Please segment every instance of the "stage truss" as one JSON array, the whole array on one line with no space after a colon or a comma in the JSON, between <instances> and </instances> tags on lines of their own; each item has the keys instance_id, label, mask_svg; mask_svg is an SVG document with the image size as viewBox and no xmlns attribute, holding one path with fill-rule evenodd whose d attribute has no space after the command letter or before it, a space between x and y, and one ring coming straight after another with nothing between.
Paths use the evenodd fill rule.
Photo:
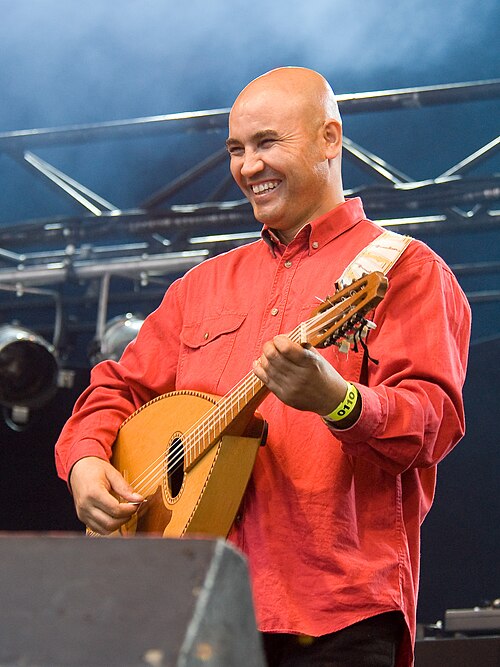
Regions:
<instances>
[{"instance_id":1,"label":"stage truss","mask_svg":"<svg viewBox=\"0 0 500 667\"><path fill-rule=\"evenodd\" d=\"M228 197L232 185L224 142L229 109L216 109L50 129L37 129L0 134L0 153L29 169L34 178L46 182L80 211L77 215L18 221L0 226L0 309L3 321L16 320L50 336L62 359L69 364L78 345L75 336L82 334L100 339L111 308L151 310L173 279L210 256L259 237L259 227L246 200ZM387 227L417 236L487 232L499 230L500 211L495 208L500 197L500 175L484 170L500 148L500 137L496 136L441 173L418 181L345 136L344 140L344 160L364 172L367 183L345 192L347 196L361 195L368 215ZM87 145L97 142L178 133L193 134L219 132L220 148L153 192L131 209L124 210L41 158L35 151L48 146ZM342 116L492 100L500 98L500 80L492 80L337 96ZM477 275L499 276L500 260L460 262L451 266L460 278ZM188 187L192 189L216 172L218 183L202 201L176 205L176 196ZM493 279L488 289L467 289L471 303L499 303L500 289Z\"/></svg>"}]
</instances>

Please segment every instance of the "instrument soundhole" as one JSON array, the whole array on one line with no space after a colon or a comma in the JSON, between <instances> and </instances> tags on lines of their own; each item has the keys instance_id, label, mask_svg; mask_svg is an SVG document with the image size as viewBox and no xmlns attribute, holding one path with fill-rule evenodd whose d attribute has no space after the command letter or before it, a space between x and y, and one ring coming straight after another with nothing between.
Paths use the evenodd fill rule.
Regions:
<instances>
[{"instance_id":1,"label":"instrument soundhole","mask_svg":"<svg viewBox=\"0 0 500 667\"><path fill-rule=\"evenodd\" d=\"M182 487L184 478L184 448L180 437L175 437L170 444L168 452L168 463L167 476L168 490L172 498L175 498L179 493Z\"/></svg>"}]
</instances>

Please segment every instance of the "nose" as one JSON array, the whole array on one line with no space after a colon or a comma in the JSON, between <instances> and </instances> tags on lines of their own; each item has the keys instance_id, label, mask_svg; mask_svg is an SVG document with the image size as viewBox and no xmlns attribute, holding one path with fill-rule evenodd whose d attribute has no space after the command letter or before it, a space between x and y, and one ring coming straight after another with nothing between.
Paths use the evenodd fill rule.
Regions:
<instances>
[{"instance_id":1,"label":"nose","mask_svg":"<svg viewBox=\"0 0 500 667\"><path fill-rule=\"evenodd\" d=\"M250 178L257 174L264 169L264 164L262 158L254 151L246 151L241 165L240 171L242 176L246 178Z\"/></svg>"}]
</instances>

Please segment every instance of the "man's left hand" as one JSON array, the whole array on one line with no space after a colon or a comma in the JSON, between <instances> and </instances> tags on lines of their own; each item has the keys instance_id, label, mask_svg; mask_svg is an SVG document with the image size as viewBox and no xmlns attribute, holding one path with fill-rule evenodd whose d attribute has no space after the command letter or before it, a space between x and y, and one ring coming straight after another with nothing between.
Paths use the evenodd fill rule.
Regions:
<instances>
[{"instance_id":1,"label":"man's left hand","mask_svg":"<svg viewBox=\"0 0 500 667\"><path fill-rule=\"evenodd\" d=\"M286 404L296 409L315 412L320 415L327 415L337 407L344 398L347 390L347 383L331 364L327 361L313 348L306 348L292 341L286 335L278 335L272 340L265 343L260 357L253 363L253 372L278 398Z\"/></svg>"}]
</instances>

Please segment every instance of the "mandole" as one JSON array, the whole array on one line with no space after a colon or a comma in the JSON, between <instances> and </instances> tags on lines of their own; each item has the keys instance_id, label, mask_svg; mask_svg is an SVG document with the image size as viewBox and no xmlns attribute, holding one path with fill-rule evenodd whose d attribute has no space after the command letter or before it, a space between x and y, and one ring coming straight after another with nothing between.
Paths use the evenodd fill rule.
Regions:
<instances>
[{"instance_id":1,"label":"mandole","mask_svg":"<svg viewBox=\"0 0 500 667\"><path fill-rule=\"evenodd\" d=\"M176 391L159 396L142 406L122 423L114 444L111 463L146 501L132 518L111 536L129 536L139 533L161 534L165 537L180 537L190 534L203 534L213 536L227 536L236 515L252 471L259 447L265 438L266 424L255 410L268 393L267 387L250 371L227 395L218 397L195 391ZM321 348L333 344L348 348L364 337L368 328L375 326L364 317L384 298L388 282L381 272L372 272L327 298L313 311L309 319L299 324L287 337L301 345ZM87 535L99 536L88 528Z\"/></svg>"}]
</instances>

